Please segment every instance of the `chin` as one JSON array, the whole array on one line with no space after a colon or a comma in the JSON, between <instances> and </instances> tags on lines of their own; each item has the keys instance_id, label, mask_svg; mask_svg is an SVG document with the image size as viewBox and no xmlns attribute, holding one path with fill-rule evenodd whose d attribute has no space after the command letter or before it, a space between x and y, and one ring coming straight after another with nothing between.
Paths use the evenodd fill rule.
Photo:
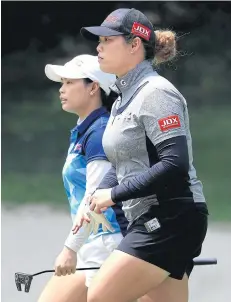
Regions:
<instances>
[{"instance_id":1,"label":"chin","mask_svg":"<svg viewBox=\"0 0 231 302\"><path fill-rule=\"evenodd\" d=\"M101 60L100 64L100 68L103 72L113 74L115 73L112 67L111 67L106 64L104 64Z\"/></svg>"},{"instance_id":2,"label":"chin","mask_svg":"<svg viewBox=\"0 0 231 302\"><path fill-rule=\"evenodd\" d=\"M66 112L71 113L75 113L73 109L68 106L68 104L62 104L62 109Z\"/></svg>"}]
</instances>

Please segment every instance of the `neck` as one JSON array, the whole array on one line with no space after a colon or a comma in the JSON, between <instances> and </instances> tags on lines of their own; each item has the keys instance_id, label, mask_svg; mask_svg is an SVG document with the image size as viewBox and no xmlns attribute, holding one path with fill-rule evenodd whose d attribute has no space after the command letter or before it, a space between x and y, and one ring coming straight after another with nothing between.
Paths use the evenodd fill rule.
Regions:
<instances>
[{"instance_id":1,"label":"neck","mask_svg":"<svg viewBox=\"0 0 231 302\"><path fill-rule=\"evenodd\" d=\"M131 70L132 70L139 64L144 60L143 56L142 58L138 58L137 60L137 58L134 60L127 65L126 65L122 71L117 74L117 77L120 78L124 76Z\"/></svg>"},{"instance_id":2,"label":"neck","mask_svg":"<svg viewBox=\"0 0 231 302\"><path fill-rule=\"evenodd\" d=\"M76 113L81 121L88 117L91 113L102 106L101 102L100 101L96 102L92 101L91 103L93 103L86 108L78 109L78 113L77 111Z\"/></svg>"}]
</instances>

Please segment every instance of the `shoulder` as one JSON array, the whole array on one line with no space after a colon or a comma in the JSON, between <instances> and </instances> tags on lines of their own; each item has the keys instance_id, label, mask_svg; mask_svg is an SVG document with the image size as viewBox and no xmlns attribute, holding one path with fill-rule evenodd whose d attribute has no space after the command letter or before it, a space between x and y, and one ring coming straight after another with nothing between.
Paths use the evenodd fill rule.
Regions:
<instances>
[{"instance_id":1,"label":"shoulder","mask_svg":"<svg viewBox=\"0 0 231 302\"><path fill-rule=\"evenodd\" d=\"M149 106L164 105L164 103L168 103L177 104L179 105L186 106L186 101L184 97L183 96L173 84L165 78L161 76L156 72L154 72L154 73L146 78L147 83L142 90L142 92L139 99L142 107L146 102L147 104L148 102Z\"/></svg>"},{"instance_id":2,"label":"shoulder","mask_svg":"<svg viewBox=\"0 0 231 302\"><path fill-rule=\"evenodd\" d=\"M94 135L94 136L101 135L105 131L109 118L109 113L105 113L94 121L89 127L85 133L85 136L84 134L85 139L89 138L89 136Z\"/></svg>"},{"instance_id":3,"label":"shoulder","mask_svg":"<svg viewBox=\"0 0 231 302\"><path fill-rule=\"evenodd\" d=\"M109 119L109 113L105 113L96 120L91 125L86 132L85 137L85 141L89 141L90 140L94 142L95 144L100 141L101 141L105 130Z\"/></svg>"},{"instance_id":4,"label":"shoulder","mask_svg":"<svg viewBox=\"0 0 231 302\"><path fill-rule=\"evenodd\" d=\"M145 82L149 82L144 86L144 90L143 88L142 91L144 94L144 96L147 96L158 93L159 92L170 92L179 96L183 97L181 94L173 84L168 80L164 77L160 75L156 72L153 72L152 74L146 77Z\"/></svg>"},{"instance_id":5,"label":"shoulder","mask_svg":"<svg viewBox=\"0 0 231 302\"><path fill-rule=\"evenodd\" d=\"M146 78L147 83L142 90L142 92L136 99L136 104L134 104L138 118L142 116L161 116L167 115L171 113L183 113L187 108L187 104L185 99L172 83L157 73L154 73Z\"/></svg>"},{"instance_id":6,"label":"shoulder","mask_svg":"<svg viewBox=\"0 0 231 302\"><path fill-rule=\"evenodd\" d=\"M105 128L108 122L109 118L109 113L105 113L96 120L92 124L89 128L88 130L91 132L92 131L94 132L102 128L106 129Z\"/></svg>"}]
</instances>

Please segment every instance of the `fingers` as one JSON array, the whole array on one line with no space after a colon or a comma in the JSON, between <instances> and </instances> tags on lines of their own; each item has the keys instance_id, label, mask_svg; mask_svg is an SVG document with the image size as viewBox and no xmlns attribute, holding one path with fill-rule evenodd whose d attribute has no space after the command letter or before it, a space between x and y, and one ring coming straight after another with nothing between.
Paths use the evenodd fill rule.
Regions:
<instances>
[{"instance_id":1,"label":"fingers","mask_svg":"<svg viewBox=\"0 0 231 302\"><path fill-rule=\"evenodd\" d=\"M61 276L61 267L57 266L55 268L55 275L57 276Z\"/></svg>"},{"instance_id":2,"label":"fingers","mask_svg":"<svg viewBox=\"0 0 231 302\"><path fill-rule=\"evenodd\" d=\"M98 214L103 214L101 212L101 208L100 208L96 205L94 209L94 212Z\"/></svg>"},{"instance_id":3,"label":"fingers","mask_svg":"<svg viewBox=\"0 0 231 302\"><path fill-rule=\"evenodd\" d=\"M78 232L81 227L82 226L75 225L72 229L72 233L75 234Z\"/></svg>"},{"instance_id":4,"label":"fingers","mask_svg":"<svg viewBox=\"0 0 231 302\"><path fill-rule=\"evenodd\" d=\"M97 204L93 201L90 205L89 209L91 210L89 211L94 211L96 213L101 214L101 210Z\"/></svg>"},{"instance_id":5,"label":"fingers","mask_svg":"<svg viewBox=\"0 0 231 302\"><path fill-rule=\"evenodd\" d=\"M91 211L95 211L93 210L95 209L96 205L93 199L91 199L90 208Z\"/></svg>"},{"instance_id":6,"label":"fingers","mask_svg":"<svg viewBox=\"0 0 231 302\"><path fill-rule=\"evenodd\" d=\"M68 275L71 275L72 273L72 268L68 268L66 271Z\"/></svg>"},{"instance_id":7,"label":"fingers","mask_svg":"<svg viewBox=\"0 0 231 302\"><path fill-rule=\"evenodd\" d=\"M100 214L103 212L101 211L105 211L108 207L103 207L99 205L96 203L96 199L93 197L92 197L90 205L90 207L89 207L91 211L95 211L93 212Z\"/></svg>"},{"instance_id":8,"label":"fingers","mask_svg":"<svg viewBox=\"0 0 231 302\"><path fill-rule=\"evenodd\" d=\"M56 267L55 268L55 275L58 276L65 276L66 274L66 269L62 268L64 267L58 266Z\"/></svg>"},{"instance_id":9,"label":"fingers","mask_svg":"<svg viewBox=\"0 0 231 302\"><path fill-rule=\"evenodd\" d=\"M73 235L74 234L76 234L80 228L81 226L81 224L78 220L74 222L72 228Z\"/></svg>"},{"instance_id":10,"label":"fingers","mask_svg":"<svg viewBox=\"0 0 231 302\"><path fill-rule=\"evenodd\" d=\"M75 273L76 269L75 267L65 267L57 266L59 267L55 267L55 275L58 276L63 276L70 275Z\"/></svg>"},{"instance_id":11,"label":"fingers","mask_svg":"<svg viewBox=\"0 0 231 302\"><path fill-rule=\"evenodd\" d=\"M86 222L90 223L91 220L90 219L87 213L84 213L83 219L83 223L85 220Z\"/></svg>"},{"instance_id":12,"label":"fingers","mask_svg":"<svg viewBox=\"0 0 231 302\"><path fill-rule=\"evenodd\" d=\"M80 228L78 225L75 225L73 229L72 228L72 233L75 234L77 233Z\"/></svg>"},{"instance_id":13,"label":"fingers","mask_svg":"<svg viewBox=\"0 0 231 302\"><path fill-rule=\"evenodd\" d=\"M62 268L64 269L61 269L61 274L62 276L66 276L67 272L66 268Z\"/></svg>"},{"instance_id":14,"label":"fingers","mask_svg":"<svg viewBox=\"0 0 231 302\"><path fill-rule=\"evenodd\" d=\"M90 204L93 197L94 192L93 194L88 196L86 199L88 206Z\"/></svg>"},{"instance_id":15,"label":"fingers","mask_svg":"<svg viewBox=\"0 0 231 302\"><path fill-rule=\"evenodd\" d=\"M82 226L83 226L84 222L90 223L90 219L88 215L85 213L82 217L75 222L72 229L73 234L76 234Z\"/></svg>"}]
</instances>

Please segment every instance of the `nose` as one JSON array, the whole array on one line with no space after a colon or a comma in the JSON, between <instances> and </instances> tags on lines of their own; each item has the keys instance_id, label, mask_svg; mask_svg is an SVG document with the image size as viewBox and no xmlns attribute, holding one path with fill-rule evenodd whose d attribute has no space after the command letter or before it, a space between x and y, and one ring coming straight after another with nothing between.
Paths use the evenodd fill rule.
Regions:
<instances>
[{"instance_id":1,"label":"nose","mask_svg":"<svg viewBox=\"0 0 231 302\"><path fill-rule=\"evenodd\" d=\"M60 94L64 93L64 84L62 84L61 88L59 90Z\"/></svg>"},{"instance_id":2,"label":"nose","mask_svg":"<svg viewBox=\"0 0 231 302\"><path fill-rule=\"evenodd\" d=\"M98 53L102 52L102 43L100 41L96 49Z\"/></svg>"}]
</instances>

